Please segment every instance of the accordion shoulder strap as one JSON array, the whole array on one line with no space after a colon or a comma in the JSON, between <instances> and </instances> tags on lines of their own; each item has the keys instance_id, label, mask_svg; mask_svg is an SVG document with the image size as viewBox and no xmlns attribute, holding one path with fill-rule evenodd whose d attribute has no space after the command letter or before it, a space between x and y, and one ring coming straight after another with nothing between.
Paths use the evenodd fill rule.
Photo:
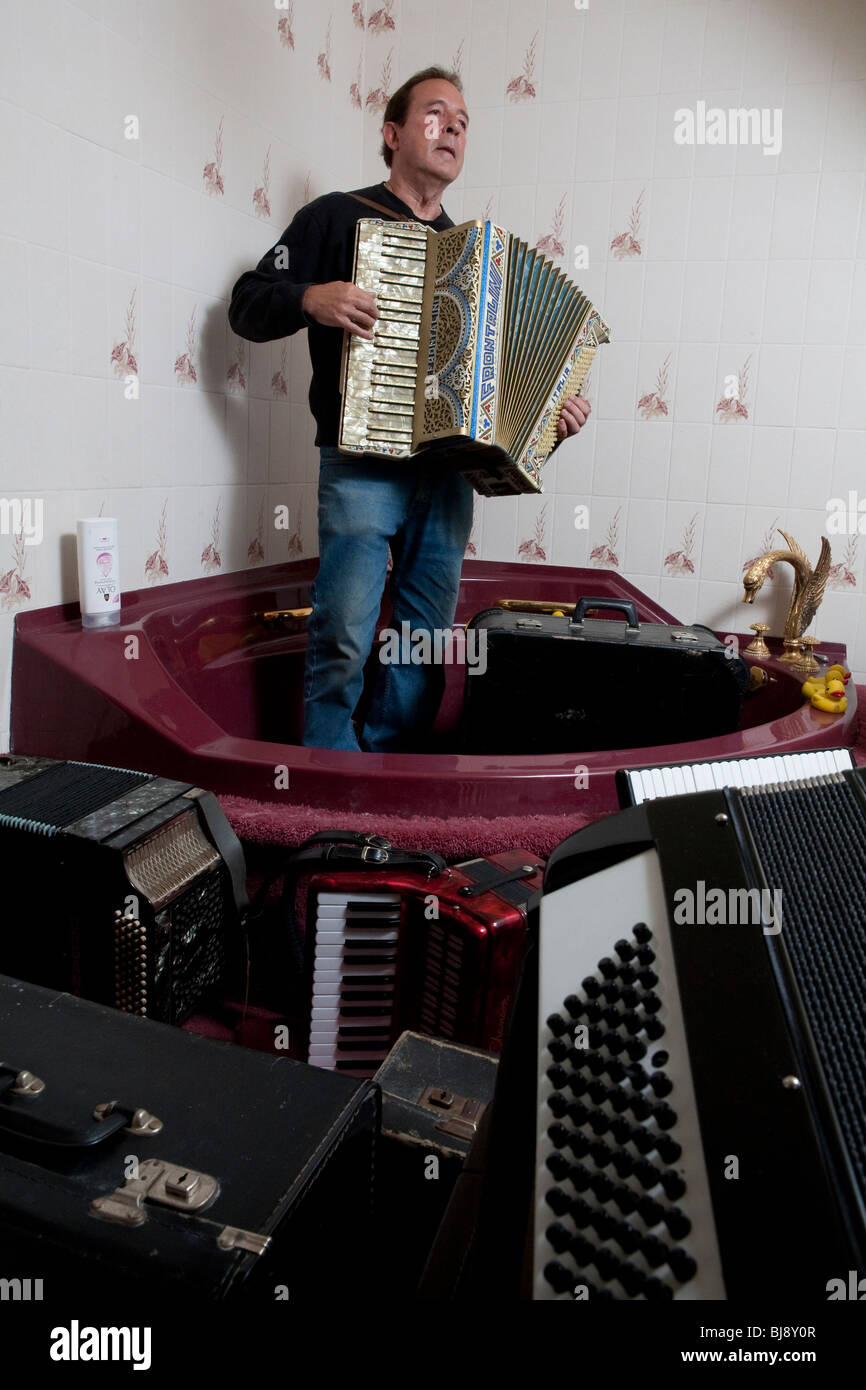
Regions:
<instances>
[{"instance_id":1,"label":"accordion shoulder strap","mask_svg":"<svg viewBox=\"0 0 866 1390\"><path fill-rule=\"evenodd\" d=\"M381 204L355 193L350 193L349 196L361 203L366 205L383 214L387 217L393 220L405 220L405 216L390 209Z\"/></svg>"}]
</instances>

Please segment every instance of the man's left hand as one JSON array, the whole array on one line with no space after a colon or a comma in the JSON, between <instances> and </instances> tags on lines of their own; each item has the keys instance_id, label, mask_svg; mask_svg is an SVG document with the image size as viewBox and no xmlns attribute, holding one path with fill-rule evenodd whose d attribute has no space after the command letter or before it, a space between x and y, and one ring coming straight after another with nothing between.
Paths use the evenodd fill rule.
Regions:
<instances>
[{"instance_id":1,"label":"man's left hand","mask_svg":"<svg viewBox=\"0 0 866 1390\"><path fill-rule=\"evenodd\" d=\"M563 404L557 428L558 439L562 440L570 436L577 434L586 422L591 410L589 402L581 395L568 397Z\"/></svg>"}]
</instances>

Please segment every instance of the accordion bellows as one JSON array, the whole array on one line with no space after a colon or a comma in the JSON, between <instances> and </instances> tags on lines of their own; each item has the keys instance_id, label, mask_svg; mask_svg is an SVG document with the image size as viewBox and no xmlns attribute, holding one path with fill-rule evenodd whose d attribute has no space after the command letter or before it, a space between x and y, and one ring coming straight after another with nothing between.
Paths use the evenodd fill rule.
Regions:
<instances>
[{"instance_id":1,"label":"accordion bellows","mask_svg":"<svg viewBox=\"0 0 866 1390\"><path fill-rule=\"evenodd\" d=\"M564 399L578 392L599 344L609 340L609 331L587 297L550 259L490 221L472 221L436 234L418 223L360 219L357 230L353 281L376 295L379 313L373 341L345 333L341 380L342 404L339 447L342 452L404 458L432 445L444 443L460 451L459 466L478 493L490 496L542 491L541 468L557 441L557 424Z\"/></svg>"}]
</instances>

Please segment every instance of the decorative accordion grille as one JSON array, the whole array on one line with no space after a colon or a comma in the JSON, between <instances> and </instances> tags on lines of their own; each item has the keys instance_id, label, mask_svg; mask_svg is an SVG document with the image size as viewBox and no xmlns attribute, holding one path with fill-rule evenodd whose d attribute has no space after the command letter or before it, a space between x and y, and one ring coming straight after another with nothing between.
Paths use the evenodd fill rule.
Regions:
<instances>
[{"instance_id":1,"label":"decorative accordion grille","mask_svg":"<svg viewBox=\"0 0 866 1390\"><path fill-rule=\"evenodd\" d=\"M157 908L173 897L200 875L220 861L220 856L202 830L195 810L191 809L167 826L130 850L125 857L126 869L130 880Z\"/></svg>"},{"instance_id":2,"label":"decorative accordion grille","mask_svg":"<svg viewBox=\"0 0 866 1390\"><path fill-rule=\"evenodd\" d=\"M221 871L208 874L205 879L170 906L171 925L171 1009L173 1017L184 1017L191 1011L203 993L218 982L224 968L225 954L221 925L224 921L226 910L225 898L226 894L225 874Z\"/></svg>"},{"instance_id":3,"label":"decorative accordion grille","mask_svg":"<svg viewBox=\"0 0 866 1390\"><path fill-rule=\"evenodd\" d=\"M421 1000L419 1031L450 1040L457 1037L466 1001L467 976L472 966L465 937L442 921L430 921L423 924L426 930L422 967Z\"/></svg>"}]
</instances>

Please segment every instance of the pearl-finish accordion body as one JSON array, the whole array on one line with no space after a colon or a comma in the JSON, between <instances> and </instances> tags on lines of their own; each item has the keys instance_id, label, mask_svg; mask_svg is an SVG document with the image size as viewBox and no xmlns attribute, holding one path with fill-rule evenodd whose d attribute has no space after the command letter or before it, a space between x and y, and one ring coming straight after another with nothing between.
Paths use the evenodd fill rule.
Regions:
<instances>
[{"instance_id":1,"label":"pearl-finish accordion body","mask_svg":"<svg viewBox=\"0 0 866 1390\"><path fill-rule=\"evenodd\" d=\"M542 492L541 468L557 442L557 427L563 400L579 391L599 344L609 340L608 329L586 296L548 257L490 221L473 221L436 233L421 225L362 218L358 223L353 281L361 288L376 294L379 316L372 341L345 333L341 377L342 404L339 445L340 451L403 458L436 444L459 450L461 470L479 494L490 496Z\"/></svg>"},{"instance_id":2,"label":"pearl-finish accordion body","mask_svg":"<svg viewBox=\"0 0 866 1390\"><path fill-rule=\"evenodd\" d=\"M373 1076L402 1032L408 1030L498 1052L502 1045L508 1012L522 962L529 904L541 887L543 865L529 852L518 849L453 865L432 878L415 870L339 871L317 873L311 878L307 898L307 987L310 1004L308 1063L355 1076Z\"/></svg>"}]
</instances>

